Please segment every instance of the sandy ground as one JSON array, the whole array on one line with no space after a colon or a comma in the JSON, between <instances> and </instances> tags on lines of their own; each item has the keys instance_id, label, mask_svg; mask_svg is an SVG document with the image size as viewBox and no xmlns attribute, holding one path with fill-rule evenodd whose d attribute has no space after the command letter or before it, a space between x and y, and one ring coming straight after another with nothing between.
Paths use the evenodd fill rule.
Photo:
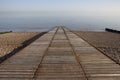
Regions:
<instances>
[{"instance_id":1,"label":"sandy ground","mask_svg":"<svg viewBox=\"0 0 120 80\"><path fill-rule=\"evenodd\" d=\"M117 62L120 63L120 34L113 33L109 32L84 32L78 31L80 32L74 32L76 33L82 38L88 42L92 45L96 47L96 48L100 50L105 54L112 58L113 59Z\"/></svg>"},{"instance_id":2,"label":"sandy ground","mask_svg":"<svg viewBox=\"0 0 120 80\"><path fill-rule=\"evenodd\" d=\"M14 32L12 33L0 34L0 57L5 55L6 54L10 53L11 51L21 45L23 44L21 43L36 35L37 34L39 33L35 32Z\"/></svg>"}]
</instances>

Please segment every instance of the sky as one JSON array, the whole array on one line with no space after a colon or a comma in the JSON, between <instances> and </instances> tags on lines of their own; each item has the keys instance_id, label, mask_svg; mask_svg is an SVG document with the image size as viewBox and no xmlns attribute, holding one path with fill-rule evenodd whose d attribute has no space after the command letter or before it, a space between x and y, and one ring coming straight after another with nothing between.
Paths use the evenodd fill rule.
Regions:
<instances>
[{"instance_id":1,"label":"sky","mask_svg":"<svg viewBox=\"0 0 120 80\"><path fill-rule=\"evenodd\" d=\"M120 24L120 0L0 0L0 26L15 26L19 24L20 27L22 23L23 25L21 26L26 26L36 25L41 26L39 25L47 26L51 25L52 26L64 24L63 25L71 24L72 26L76 26L75 25L79 27L80 26L105 26L107 25L112 26L117 25L119 28Z\"/></svg>"},{"instance_id":2,"label":"sky","mask_svg":"<svg viewBox=\"0 0 120 80\"><path fill-rule=\"evenodd\" d=\"M0 0L0 12L49 12L60 13L58 12L63 13L67 13L75 15L92 15L90 16L98 14L99 15L103 15L103 16L105 15L112 16L110 15L119 16L120 12L120 0Z\"/></svg>"}]
</instances>

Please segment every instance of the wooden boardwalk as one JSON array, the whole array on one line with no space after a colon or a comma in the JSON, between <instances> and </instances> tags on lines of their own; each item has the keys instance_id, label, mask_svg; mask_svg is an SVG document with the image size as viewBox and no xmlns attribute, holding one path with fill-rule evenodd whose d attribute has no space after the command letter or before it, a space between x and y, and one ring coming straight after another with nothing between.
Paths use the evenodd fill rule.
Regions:
<instances>
[{"instance_id":1,"label":"wooden boardwalk","mask_svg":"<svg viewBox=\"0 0 120 80\"><path fill-rule=\"evenodd\" d=\"M55 28L35 41L25 48L0 64L0 80L120 80L120 66L104 55L86 42L75 34L67 29L63 27L57 27Z\"/></svg>"}]
</instances>

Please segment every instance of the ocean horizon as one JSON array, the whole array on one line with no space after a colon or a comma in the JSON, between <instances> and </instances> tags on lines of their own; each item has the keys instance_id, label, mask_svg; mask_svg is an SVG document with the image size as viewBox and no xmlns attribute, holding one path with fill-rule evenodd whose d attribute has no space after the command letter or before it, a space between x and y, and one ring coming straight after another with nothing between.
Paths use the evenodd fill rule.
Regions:
<instances>
[{"instance_id":1,"label":"ocean horizon","mask_svg":"<svg viewBox=\"0 0 120 80\"><path fill-rule=\"evenodd\" d=\"M102 16L93 15L95 16L77 15L67 13L53 12L34 12L36 13L30 12L1 12L0 15L0 31L11 31L9 30L17 32L18 31L38 31L36 32L46 31L56 26L65 26L73 30L86 31L104 31L106 27L107 28L110 28L118 30L120 30L120 20L118 19L119 20L113 19L109 19L112 17L104 16L100 17Z\"/></svg>"}]
</instances>

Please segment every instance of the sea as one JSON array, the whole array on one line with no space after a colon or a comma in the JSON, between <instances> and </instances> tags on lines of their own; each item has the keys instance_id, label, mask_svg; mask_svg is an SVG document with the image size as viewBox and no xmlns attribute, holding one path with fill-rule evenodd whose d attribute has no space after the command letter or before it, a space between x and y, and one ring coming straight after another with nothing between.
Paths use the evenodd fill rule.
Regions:
<instances>
[{"instance_id":1,"label":"sea","mask_svg":"<svg viewBox=\"0 0 120 80\"><path fill-rule=\"evenodd\" d=\"M26 12L28 13L16 12L10 12L12 13L7 12L4 12L0 13L0 32L5 31L22 32L38 32L47 31L52 28L56 26L65 26L70 29L72 30L81 31L105 31L105 28L110 28L118 30L120 30L120 18L115 18L111 17L113 18L106 16L97 16L95 15L96 16L91 15L93 16L88 15L90 16L84 15L85 16L81 15L77 15L71 14L71 15L59 13L49 13L45 12L44 14L44 12L34 13Z\"/></svg>"}]
</instances>

